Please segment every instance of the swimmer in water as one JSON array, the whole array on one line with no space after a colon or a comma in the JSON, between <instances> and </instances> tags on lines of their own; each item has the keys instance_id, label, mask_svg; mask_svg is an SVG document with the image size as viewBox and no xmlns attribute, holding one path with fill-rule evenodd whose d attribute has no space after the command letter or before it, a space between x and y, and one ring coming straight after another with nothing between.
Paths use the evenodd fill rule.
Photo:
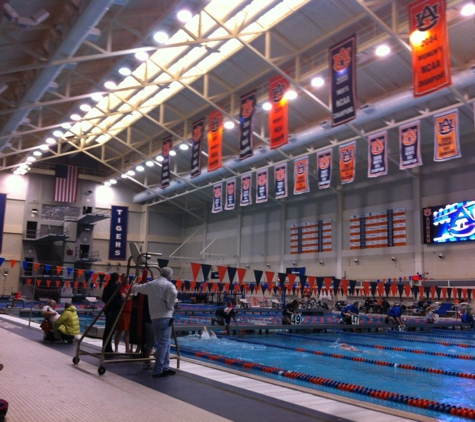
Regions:
<instances>
[{"instance_id":1,"label":"swimmer in water","mask_svg":"<svg viewBox=\"0 0 475 422\"><path fill-rule=\"evenodd\" d=\"M359 349L355 348L357 347L347 345L346 343L341 343L340 347L339 348L344 350L355 351L359 351Z\"/></svg>"},{"instance_id":2,"label":"swimmer in water","mask_svg":"<svg viewBox=\"0 0 475 422\"><path fill-rule=\"evenodd\" d=\"M204 328L203 332L200 337L200 338L204 339L217 338L216 334L211 330L208 331L205 325Z\"/></svg>"}]
</instances>

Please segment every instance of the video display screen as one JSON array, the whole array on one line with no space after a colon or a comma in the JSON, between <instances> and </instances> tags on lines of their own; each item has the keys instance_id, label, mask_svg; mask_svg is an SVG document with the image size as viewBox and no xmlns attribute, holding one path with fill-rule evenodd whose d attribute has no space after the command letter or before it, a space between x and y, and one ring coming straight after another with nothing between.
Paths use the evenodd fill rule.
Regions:
<instances>
[{"instance_id":1,"label":"video display screen","mask_svg":"<svg viewBox=\"0 0 475 422\"><path fill-rule=\"evenodd\" d=\"M453 242L458 242L475 241L475 201L463 201L437 206L426 207L422 210L423 224L423 244L441 244Z\"/></svg>"},{"instance_id":2,"label":"video display screen","mask_svg":"<svg viewBox=\"0 0 475 422\"><path fill-rule=\"evenodd\" d=\"M306 267L287 267L286 270L286 274L295 274L300 276L304 276L306 272Z\"/></svg>"}]
</instances>

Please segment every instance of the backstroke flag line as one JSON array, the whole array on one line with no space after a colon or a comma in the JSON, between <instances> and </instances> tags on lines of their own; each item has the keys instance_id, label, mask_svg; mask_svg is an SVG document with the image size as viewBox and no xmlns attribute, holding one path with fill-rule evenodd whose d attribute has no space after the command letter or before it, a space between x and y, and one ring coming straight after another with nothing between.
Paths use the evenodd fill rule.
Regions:
<instances>
[{"instance_id":1,"label":"backstroke flag line","mask_svg":"<svg viewBox=\"0 0 475 422\"><path fill-rule=\"evenodd\" d=\"M77 198L78 182L78 168L75 166L57 165L55 169L55 178L54 201L60 202L64 202L75 203Z\"/></svg>"}]
</instances>

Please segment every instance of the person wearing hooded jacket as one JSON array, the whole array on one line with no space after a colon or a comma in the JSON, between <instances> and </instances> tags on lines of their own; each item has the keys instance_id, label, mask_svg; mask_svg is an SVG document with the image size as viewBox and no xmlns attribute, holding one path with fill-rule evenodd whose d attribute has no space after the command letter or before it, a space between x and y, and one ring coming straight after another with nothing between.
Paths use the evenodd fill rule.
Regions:
<instances>
[{"instance_id":1,"label":"person wearing hooded jacket","mask_svg":"<svg viewBox=\"0 0 475 422\"><path fill-rule=\"evenodd\" d=\"M66 303L64 312L61 315L53 324L53 331L55 338L57 342L63 342L65 339L68 343L72 343L74 336L80 334L80 325L79 320L76 309L71 303Z\"/></svg>"}]
</instances>

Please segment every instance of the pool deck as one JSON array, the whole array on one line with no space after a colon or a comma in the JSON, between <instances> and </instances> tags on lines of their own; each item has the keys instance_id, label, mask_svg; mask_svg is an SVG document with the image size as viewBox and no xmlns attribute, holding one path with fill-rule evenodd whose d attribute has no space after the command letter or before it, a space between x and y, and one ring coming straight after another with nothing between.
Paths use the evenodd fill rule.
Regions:
<instances>
[{"instance_id":1,"label":"pool deck","mask_svg":"<svg viewBox=\"0 0 475 422\"><path fill-rule=\"evenodd\" d=\"M82 357L77 366L71 362L76 352L77 344L52 345L41 342L42 334L38 324L33 322L28 327L28 322L8 315L0 314L0 362L5 367L0 373L0 398L9 401L9 409L5 422L39 421L119 421L132 420L140 414L140 419L159 421L227 421L260 422L266 420L330 421L395 422L411 420L426 421L435 420L403 412L387 413L387 409L368 404L368 408L362 407L360 402L323 393L316 394L309 389L296 387L289 388L278 382L270 382L254 375L244 376L235 371L182 358L176 376L158 379L151 376L150 371L143 371L141 363L130 361L119 364L111 364L104 375L98 376L98 361L91 356ZM101 343L98 339L84 339L87 345L98 350ZM172 367L177 366L177 360L171 360ZM73 398L64 391L74 391Z\"/></svg>"}]
</instances>

